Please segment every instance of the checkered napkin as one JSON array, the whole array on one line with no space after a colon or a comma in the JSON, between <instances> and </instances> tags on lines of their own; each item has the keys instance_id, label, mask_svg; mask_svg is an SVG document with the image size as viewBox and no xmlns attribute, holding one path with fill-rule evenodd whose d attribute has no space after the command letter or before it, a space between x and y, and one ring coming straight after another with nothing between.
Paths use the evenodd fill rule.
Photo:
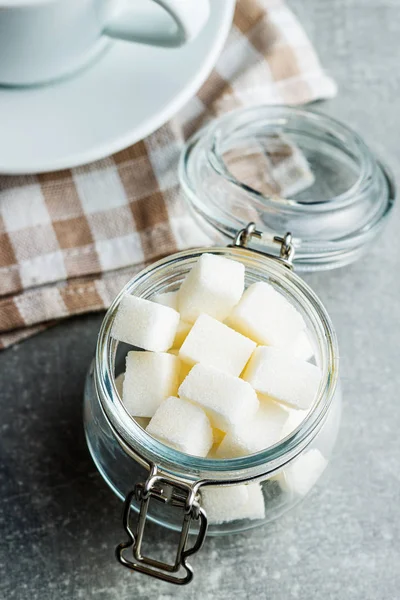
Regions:
<instances>
[{"instance_id":1,"label":"checkered napkin","mask_svg":"<svg viewBox=\"0 0 400 600\"><path fill-rule=\"evenodd\" d=\"M0 348L4 348L42 330L57 320L76 314L107 308L119 290L133 274L156 259L182 249L211 243L189 214L182 198L177 179L177 161L185 139L208 119L235 108L257 104L299 104L336 95L336 84L324 74L314 50L294 15L281 0L238 0L233 26L225 46L209 78L196 95L175 118L144 140L108 158L83 167L35 176L0 176Z\"/></svg>"}]
</instances>

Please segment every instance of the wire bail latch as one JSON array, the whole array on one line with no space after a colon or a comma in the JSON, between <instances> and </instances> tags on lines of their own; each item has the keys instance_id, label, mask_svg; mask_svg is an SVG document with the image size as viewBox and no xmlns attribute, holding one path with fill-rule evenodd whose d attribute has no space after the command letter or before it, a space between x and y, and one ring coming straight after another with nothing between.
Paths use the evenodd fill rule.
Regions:
<instances>
[{"instance_id":1,"label":"wire bail latch","mask_svg":"<svg viewBox=\"0 0 400 600\"><path fill-rule=\"evenodd\" d=\"M241 247L278 260L291 269L293 268L293 261L295 250L292 240L292 235L289 231L283 237L277 236L273 236L273 242L280 244L280 253L278 257L262 251L251 248L248 247L253 238L262 239L263 233L257 230L255 222L250 222L245 228L238 231L232 246Z\"/></svg>"},{"instance_id":2,"label":"wire bail latch","mask_svg":"<svg viewBox=\"0 0 400 600\"><path fill-rule=\"evenodd\" d=\"M116 549L117 560L125 567L171 583L183 585L189 583L193 577L193 569L186 559L200 550L204 542L207 530L207 518L205 512L200 506L196 488L180 480L176 480L160 474L154 465L146 482L138 484L127 496L125 501L123 519L123 524L129 538L127 542L120 543ZM175 560L173 564L158 561L149 557L142 555L142 546L146 521L150 502L152 499L175 507L183 512L183 520ZM190 548L186 548L190 527L193 521L198 522L198 533L194 544ZM139 514L135 530L131 526L131 520L132 504L136 500L139 504ZM132 548L133 561L125 557L125 552L128 548ZM182 577L177 574L183 568L185 573Z\"/></svg>"}]
</instances>

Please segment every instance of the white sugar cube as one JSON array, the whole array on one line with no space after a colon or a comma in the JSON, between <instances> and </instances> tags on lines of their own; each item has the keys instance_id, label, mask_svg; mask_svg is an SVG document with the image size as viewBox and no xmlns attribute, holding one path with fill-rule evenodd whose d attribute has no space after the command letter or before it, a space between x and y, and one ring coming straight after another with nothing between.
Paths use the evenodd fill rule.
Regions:
<instances>
[{"instance_id":1,"label":"white sugar cube","mask_svg":"<svg viewBox=\"0 0 400 600\"><path fill-rule=\"evenodd\" d=\"M121 300L112 328L111 335L118 340L148 350L162 352L167 350L172 347L178 326L180 317L178 312L169 307L134 296L126 295Z\"/></svg>"},{"instance_id":2,"label":"white sugar cube","mask_svg":"<svg viewBox=\"0 0 400 600\"><path fill-rule=\"evenodd\" d=\"M116 378L115 380L115 384L119 395L122 400L123 394L123 384L125 377L125 373L120 373ZM133 418L139 425L141 427L145 430L150 420L149 418L141 417L137 417L133 416Z\"/></svg>"},{"instance_id":3,"label":"white sugar cube","mask_svg":"<svg viewBox=\"0 0 400 600\"><path fill-rule=\"evenodd\" d=\"M197 364L191 370L179 388L179 396L202 406L209 417L213 427L226 431L243 421L251 419L258 410L259 402L254 390L247 382L209 366Z\"/></svg>"},{"instance_id":4,"label":"white sugar cube","mask_svg":"<svg viewBox=\"0 0 400 600\"><path fill-rule=\"evenodd\" d=\"M224 320L241 298L244 288L244 276L245 270L244 265L239 262L211 254L203 254L194 265L183 282L179 291L178 306L183 320L193 323L201 313L205 313L219 320Z\"/></svg>"},{"instance_id":5,"label":"white sugar cube","mask_svg":"<svg viewBox=\"0 0 400 600\"><path fill-rule=\"evenodd\" d=\"M205 457L209 451L213 442L212 429L205 412L198 406L192 404L182 399L174 397L169 397L161 403L146 429L148 433L162 442L182 452L187 454Z\"/></svg>"},{"instance_id":6,"label":"white sugar cube","mask_svg":"<svg viewBox=\"0 0 400 600\"><path fill-rule=\"evenodd\" d=\"M255 390L276 400L298 409L308 409L315 399L321 380L321 371L317 366L290 356L284 351L277 348L259 346L254 352L247 366L243 375L244 380L251 384Z\"/></svg>"},{"instance_id":7,"label":"white sugar cube","mask_svg":"<svg viewBox=\"0 0 400 600\"><path fill-rule=\"evenodd\" d=\"M240 485L219 487L217 486L205 486L200 489L201 497L201 504L206 512L208 522L214 524L232 521L238 519L237 515L242 507L245 507L248 500L248 491L246 485L242 484Z\"/></svg>"},{"instance_id":8,"label":"white sugar cube","mask_svg":"<svg viewBox=\"0 0 400 600\"><path fill-rule=\"evenodd\" d=\"M178 311L178 290L173 292L169 292L157 294L152 296L151 301L162 305L167 306L177 311Z\"/></svg>"},{"instance_id":9,"label":"white sugar cube","mask_svg":"<svg viewBox=\"0 0 400 600\"><path fill-rule=\"evenodd\" d=\"M152 417L163 400L172 395L176 395L179 384L180 360L174 355L166 353L131 351L126 358L126 371L123 386L123 403L130 414L135 417Z\"/></svg>"},{"instance_id":10,"label":"white sugar cube","mask_svg":"<svg viewBox=\"0 0 400 600\"><path fill-rule=\"evenodd\" d=\"M303 422L307 415L309 411L303 410L288 409L288 417L285 423L281 432L281 440L290 434Z\"/></svg>"},{"instance_id":11,"label":"white sugar cube","mask_svg":"<svg viewBox=\"0 0 400 600\"><path fill-rule=\"evenodd\" d=\"M256 483L247 485L249 498L247 504L247 514L246 518L254 520L255 519L265 519L265 507L264 498L261 485Z\"/></svg>"},{"instance_id":12,"label":"white sugar cube","mask_svg":"<svg viewBox=\"0 0 400 600\"><path fill-rule=\"evenodd\" d=\"M302 360L307 361L314 355L314 350L312 346L307 332L304 330L299 333L294 342L288 345L285 349L289 354L297 358Z\"/></svg>"},{"instance_id":13,"label":"white sugar cube","mask_svg":"<svg viewBox=\"0 0 400 600\"><path fill-rule=\"evenodd\" d=\"M265 518L265 511L264 500L261 488L259 484L253 484L249 485L239 484L234 486L214 487L205 486L201 488L201 503L207 515L208 520L210 524L218 524L243 519L261 519Z\"/></svg>"},{"instance_id":14,"label":"white sugar cube","mask_svg":"<svg viewBox=\"0 0 400 600\"><path fill-rule=\"evenodd\" d=\"M158 294L152 297L152 301L169 307L177 311L178 311L178 291L173 292L169 292ZM172 346L174 348L179 348L183 343L191 328L191 324L181 319L179 322L175 336Z\"/></svg>"},{"instance_id":15,"label":"white sugar cube","mask_svg":"<svg viewBox=\"0 0 400 600\"><path fill-rule=\"evenodd\" d=\"M181 359L192 366L197 363L208 365L235 376L239 376L246 364L256 346L255 342L236 332L212 317L202 313L197 319L186 339L180 349L179 355Z\"/></svg>"},{"instance_id":16,"label":"white sugar cube","mask_svg":"<svg viewBox=\"0 0 400 600\"><path fill-rule=\"evenodd\" d=\"M319 450L315 448L302 454L286 467L283 472L279 474L278 479L282 488L290 492L303 496L307 494L315 484L322 474L327 465L327 461Z\"/></svg>"},{"instance_id":17,"label":"white sugar cube","mask_svg":"<svg viewBox=\"0 0 400 600\"><path fill-rule=\"evenodd\" d=\"M285 297L266 282L258 282L251 285L244 293L240 301L230 314L227 320L229 326L260 344L285 348L294 342L299 334L306 327L303 317Z\"/></svg>"},{"instance_id":18,"label":"white sugar cube","mask_svg":"<svg viewBox=\"0 0 400 600\"><path fill-rule=\"evenodd\" d=\"M261 400L259 409L254 417L250 420L234 427L228 431L215 453L216 458L234 458L256 453L265 449L277 443L281 437L282 430L285 423L289 416L287 411L272 400Z\"/></svg>"}]
</instances>

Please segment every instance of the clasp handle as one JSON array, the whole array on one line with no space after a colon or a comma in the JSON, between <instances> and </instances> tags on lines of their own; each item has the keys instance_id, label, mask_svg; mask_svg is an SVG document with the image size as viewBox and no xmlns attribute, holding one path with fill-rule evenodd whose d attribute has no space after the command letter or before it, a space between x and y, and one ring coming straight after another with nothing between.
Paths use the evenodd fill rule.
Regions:
<instances>
[{"instance_id":1,"label":"clasp handle","mask_svg":"<svg viewBox=\"0 0 400 600\"><path fill-rule=\"evenodd\" d=\"M245 228L238 231L234 241L233 246L242 247L280 261L286 266L291 269L293 268L293 260L295 252L295 249L292 242L292 234L288 231L283 237L277 236L273 236L273 242L280 244L280 252L279 257L267 253L247 247L253 238L262 239L263 233L257 230L255 222L250 222Z\"/></svg>"},{"instance_id":2,"label":"clasp handle","mask_svg":"<svg viewBox=\"0 0 400 600\"><path fill-rule=\"evenodd\" d=\"M157 468L153 467L148 480L143 484L137 484L133 490L128 494L125 500L123 519L123 524L129 538L126 542L119 544L116 549L116 558L124 566L132 570L137 571L167 582L182 585L188 584L193 579L193 569L186 559L200 550L203 544L207 531L207 518L205 512L200 505L196 491L189 485L180 481L176 481L158 473ZM151 499L168 504L183 511L183 520L175 560L173 564L164 563L142 555L141 551L149 505ZM190 527L192 521L199 521L199 529L195 542L190 548L186 548ZM132 503L136 499L140 504L140 509L135 531L131 527L131 521ZM132 548L133 560L124 557L127 548ZM186 574L182 577L175 575L182 567Z\"/></svg>"}]
</instances>

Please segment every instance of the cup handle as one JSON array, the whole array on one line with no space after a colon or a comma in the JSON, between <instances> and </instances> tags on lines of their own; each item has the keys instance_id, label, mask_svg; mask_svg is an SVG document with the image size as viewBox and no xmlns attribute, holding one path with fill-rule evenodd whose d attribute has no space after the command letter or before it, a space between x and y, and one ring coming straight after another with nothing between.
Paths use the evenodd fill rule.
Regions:
<instances>
[{"instance_id":1,"label":"cup handle","mask_svg":"<svg viewBox=\"0 0 400 600\"><path fill-rule=\"evenodd\" d=\"M136 2L133 9L125 9L112 17L103 32L107 36L122 40L170 48L181 46L195 38L208 20L210 9L209 0L153 0L153 2L165 10L148 10L151 6L150 2L142 3L140 8Z\"/></svg>"}]
</instances>

